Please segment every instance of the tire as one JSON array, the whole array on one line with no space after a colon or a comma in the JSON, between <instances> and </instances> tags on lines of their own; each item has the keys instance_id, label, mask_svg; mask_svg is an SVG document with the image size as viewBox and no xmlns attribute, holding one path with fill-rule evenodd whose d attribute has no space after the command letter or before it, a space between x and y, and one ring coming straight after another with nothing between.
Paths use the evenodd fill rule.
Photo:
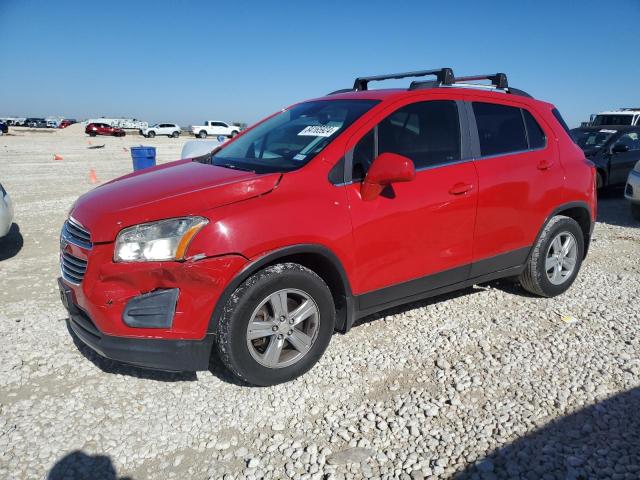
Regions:
<instances>
[{"instance_id":1,"label":"tire","mask_svg":"<svg viewBox=\"0 0 640 480\"><path fill-rule=\"evenodd\" d=\"M604 184L604 180L602 175L598 170L596 173L596 188L597 190L601 190L603 188Z\"/></svg>"},{"instance_id":2,"label":"tire","mask_svg":"<svg viewBox=\"0 0 640 480\"><path fill-rule=\"evenodd\" d=\"M631 202L630 207L630 208L632 216L635 220L640 221L640 204L632 203Z\"/></svg>"},{"instance_id":3,"label":"tire","mask_svg":"<svg viewBox=\"0 0 640 480\"><path fill-rule=\"evenodd\" d=\"M203 130L201 130L198 135L198 137L202 139L206 139L207 137L207 132Z\"/></svg>"},{"instance_id":4,"label":"tire","mask_svg":"<svg viewBox=\"0 0 640 480\"><path fill-rule=\"evenodd\" d=\"M91 132L90 134L89 132L90 137L96 137L96 133L95 132Z\"/></svg>"},{"instance_id":5,"label":"tire","mask_svg":"<svg viewBox=\"0 0 640 480\"><path fill-rule=\"evenodd\" d=\"M531 252L524 271L518 279L524 289L533 294L545 297L553 297L563 293L569 288L575 279L581 266L584 253L584 243L583 232L575 220L566 216L557 215L546 224ZM558 238L564 252L565 242L571 236L574 243L569 255L561 259L555 258L558 244L554 243ZM573 263L573 267L569 273L570 264ZM548 270L548 265L556 265ZM573 258L569 258L572 254Z\"/></svg>"},{"instance_id":6,"label":"tire","mask_svg":"<svg viewBox=\"0 0 640 480\"><path fill-rule=\"evenodd\" d=\"M171 136L173 138L179 138L180 134L180 132L178 131L174 131Z\"/></svg>"},{"instance_id":7,"label":"tire","mask_svg":"<svg viewBox=\"0 0 640 480\"><path fill-rule=\"evenodd\" d=\"M335 308L331 292L323 280L314 272L298 264L284 263L265 268L249 278L237 288L226 303L216 331L216 344L219 357L227 368L236 376L247 383L259 386L269 386L289 381L307 372L321 357L330 341L335 326ZM290 314L305 302L308 311L314 311L303 318L298 325L290 326L295 320ZM280 316L270 298L281 299L283 294L286 299L286 315ZM298 349L288 339L305 338L305 348ZM258 335L251 341L249 325L265 325L251 335ZM278 356L268 359L269 347L279 345L282 350L272 349ZM252 322L255 318L262 321Z\"/></svg>"},{"instance_id":8,"label":"tire","mask_svg":"<svg viewBox=\"0 0 640 480\"><path fill-rule=\"evenodd\" d=\"M234 138L237 134L238 135L239 132L234 130L234 131L231 132L230 137L230 138Z\"/></svg>"},{"instance_id":9,"label":"tire","mask_svg":"<svg viewBox=\"0 0 640 480\"><path fill-rule=\"evenodd\" d=\"M155 136L155 132L153 131L149 131L147 135L148 138L154 138Z\"/></svg>"}]
</instances>

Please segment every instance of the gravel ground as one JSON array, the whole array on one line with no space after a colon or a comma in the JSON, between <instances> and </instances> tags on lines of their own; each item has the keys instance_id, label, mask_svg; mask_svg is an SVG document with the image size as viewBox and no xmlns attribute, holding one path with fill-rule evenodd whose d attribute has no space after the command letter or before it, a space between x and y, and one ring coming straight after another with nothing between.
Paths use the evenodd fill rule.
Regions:
<instances>
[{"instance_id":1,"label":"gravel ground","mask_svg":"<svg viewBox=\"0 0 640 480\"><path fill-rule=\"evenodd\" d=\"M640 224L633 222L619 190L603 197L591 251L574 286L565 295L551 300L532 297L508 282L496 282L384 313L359 323L347 336L335 335L326 355L310 373L291 383L269 388L252 388L235 383L214 360L209 371L196 374L157 373L114 364L75 344L67 329L56 286L59 229L74 198L90 188L88 170L94 168L100 182L130 171L129 146L141 143L157 146L160 162L176 158L185 139L98 138L90 141L106 148L89 150L88 137L77 134L19 132L0 138L0 179L16 202L16 227L0 249L0 478L174 479L193 478L499 478L638 478L640 474L640 306Z\"/></svg>"}]
</instances>

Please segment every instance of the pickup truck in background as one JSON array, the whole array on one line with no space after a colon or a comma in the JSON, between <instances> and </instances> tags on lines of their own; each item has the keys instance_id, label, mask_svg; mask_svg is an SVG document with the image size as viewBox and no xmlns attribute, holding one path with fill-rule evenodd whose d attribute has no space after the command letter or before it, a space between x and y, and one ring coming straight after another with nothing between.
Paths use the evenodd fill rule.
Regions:
<instances>
[{"instance_id":1,"label":"pickup truck in background","mask_svg":"<svg viewBox=\"0 0 640 480\"><path fill-rule=\"evenodd\" d=\"M219 136L234 137L240 132L240 127L220 121L205 121L203 125L193 126L191 128L192 133L199 138L207 138L207 136Z\"/></svg>"}]
</instances>

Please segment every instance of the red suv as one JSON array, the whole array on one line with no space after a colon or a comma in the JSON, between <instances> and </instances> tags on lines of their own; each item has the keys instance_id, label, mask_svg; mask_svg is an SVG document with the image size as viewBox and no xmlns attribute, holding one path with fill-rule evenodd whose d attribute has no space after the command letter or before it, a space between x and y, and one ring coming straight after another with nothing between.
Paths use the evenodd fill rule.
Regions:
<instances>
[{"instance_id":1,"label":"red suv","mask_svg":"<svg viewBox=\"0 0 640 480\"><path fill-rule=\"evenodd\" d=\"M569 135L567 128L555 107L508 86L505 74L455 79L451 68L357 79L353 88L294 105L262 121L204 157L165 164L106 183L77 199L62 230L60 289L72 329L80 340L105 357L150 368L180 371L207 369L212 350L236 376L252 384L269 385L287 381L308 371L323 354L334 331L347 332L356 319L387 308L502 277L517 277L527 291L549 298L562 293L574 282L587 251L596 214L595 169ZM414 81L408 89L368 90L370 81L435 75L436 81ZM476 84L481 79L491 80L491 85Z\"/></svg>"},{"instance_id":2,"label":"red suv","mask_svg":"<svg viewBox=\"0 0 640 480\"><path fill-rule=\"evenodd\" d=\"M103 135L120 137L125 136L125 131L120 128L114 127L104 123L91 123L86 126L85 133L93 137L99 135Z\"/></svg>"}]
</instances>

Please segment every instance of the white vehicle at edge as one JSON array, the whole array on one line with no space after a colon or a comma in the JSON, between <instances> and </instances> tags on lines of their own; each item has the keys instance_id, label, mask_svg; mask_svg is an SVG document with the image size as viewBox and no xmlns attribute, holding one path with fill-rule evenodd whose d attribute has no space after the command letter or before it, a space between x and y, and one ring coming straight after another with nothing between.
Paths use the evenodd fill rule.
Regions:
<instances>
[{"instance_id":1,"label":"white vehicle at edge","mask_svg":"<svg viewBox=\"0 0 640 480\"><path fill-rule=\"evenodd\" d=\"M204 122L204 125L192 126L191 130L194 135L200 138L205 138L208 136L220 136L233 137L240 132L240 127L216 120L209 120Z\"/></svg>"},{"instance_id":2,"label":"white vehicle at edge","mask_svg":"<svg viewBox=\"0 0 640 480\"><path fill-rule=\"evenodd\" d=\"M159 123L146 128L140 129L140 134L148 138L152 138L158 135L164 135L175 138L179 137L180 133L180 126L176 124L172 123Z\"/></svg>"},{"instance_id":3,"label":"white vehicle at edge","mask_svg":"<svg viewBox=\"0 0 640 480\"><path fill-rule=\"evenodd\" d=\"M633 170L629 173L624 193L625 197L630 203L631 213L634 219L640 221L640 160L635 165Z\"/></svg>"},{"instance_id":4,"label":"white vehicle at edge","mask_svg":"<svg viewBox=\"0 0 640 480\"><path fill-rule=\"evenodd\" d=\"M0 183L0 238L6 236L9 232L12 225L13 219L13 205L11 200L8 194Z\"/></svg>"},{"instance_id":5,"label":"white vehicle at edge","mask_svg":"<svg viewBox=\"0 0 640 480\"><path fill-rule=\"evenodd\" d=\"M640 108L619 108L621 109L600 112L593 117L590 123L593 126L620 125L631 125L640 126Z\"/></svg>"}]
</instances>

